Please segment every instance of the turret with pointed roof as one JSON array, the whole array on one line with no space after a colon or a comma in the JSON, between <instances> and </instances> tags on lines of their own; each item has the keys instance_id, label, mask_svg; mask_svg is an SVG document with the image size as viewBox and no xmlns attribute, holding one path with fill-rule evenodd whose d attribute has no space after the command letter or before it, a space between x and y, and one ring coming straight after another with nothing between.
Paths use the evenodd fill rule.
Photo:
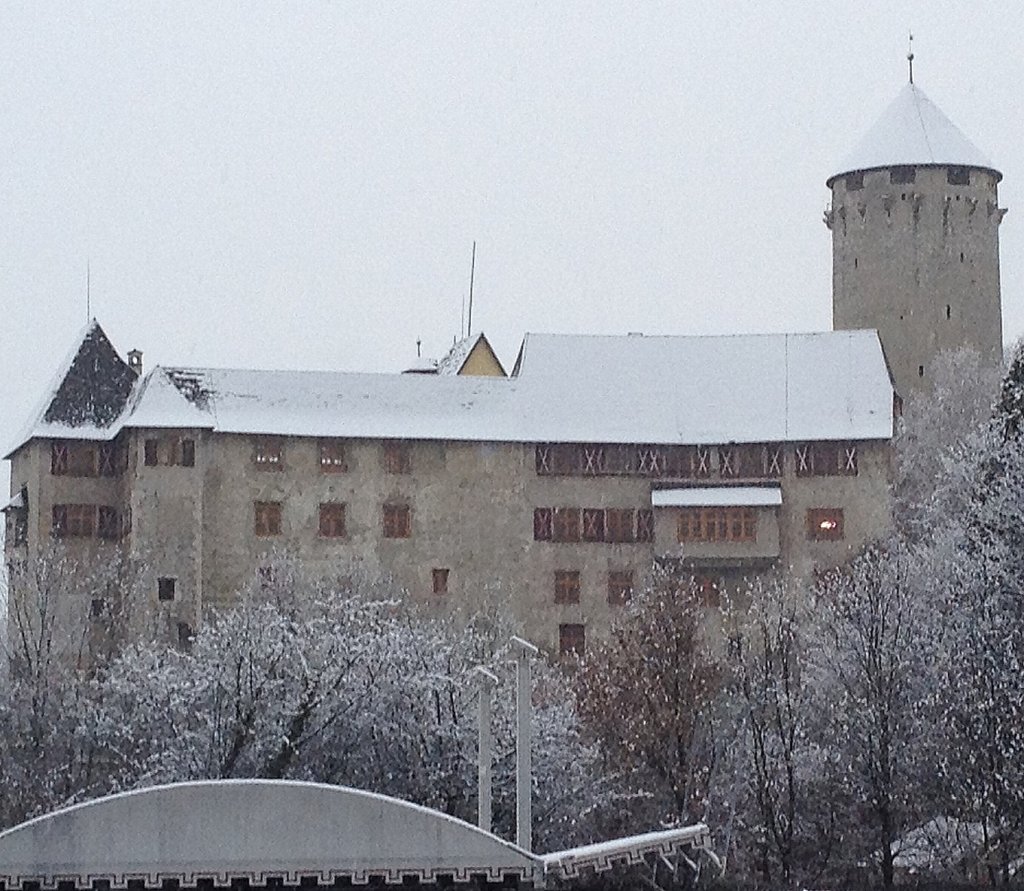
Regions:
<instances>
[{"instance_id":1,"label":"turret with pointed roof","mask_svg":"<svg viewBox=\"0 0 1024 891\"><path fill-rule=\"evenodd\" d=\"M833 199L824 219L833 235L833 322L836 329L877 328L900 394L930 386L930 370L937 353L969 346L993 363L1002 361L1002 343L998 232L1005 210L999 207L997 189L1003 174L912 81L905 86L827 181Z\"/></svg>"}]
</instances>

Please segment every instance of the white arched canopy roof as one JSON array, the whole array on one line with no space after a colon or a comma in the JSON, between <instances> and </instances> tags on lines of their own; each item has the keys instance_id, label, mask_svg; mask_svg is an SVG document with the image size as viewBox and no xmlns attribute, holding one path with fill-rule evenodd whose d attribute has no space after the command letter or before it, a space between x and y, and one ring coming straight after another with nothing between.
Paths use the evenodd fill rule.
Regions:
<instances>
[{"instance_id":1,"label":"white arched canopy roof","mask_svg":"<svg viewBox=\"0 0 1024 891\"><path fill-rule=\"evenodd\" d=\"M305 876L326 884L343 877L361 883L376 875L393 884L411 876L427 882L446 874L458 881L482 874L495 881L511 875L530 882L544 871L540 859L495 836L447 815L382 795L322 784L268 780L222 780L174 784L125 793L62 809L0 833L0 880L9 890L31 881L53 888L56 881L70 880L78 887L89 887L97 880L108 880L113 888L124 888L130 880L140 880L150 888L172 879L190 887L203 878L222 886L237 878L263 885L271 877L293 885Z\"/></svg>"}]
</instances>

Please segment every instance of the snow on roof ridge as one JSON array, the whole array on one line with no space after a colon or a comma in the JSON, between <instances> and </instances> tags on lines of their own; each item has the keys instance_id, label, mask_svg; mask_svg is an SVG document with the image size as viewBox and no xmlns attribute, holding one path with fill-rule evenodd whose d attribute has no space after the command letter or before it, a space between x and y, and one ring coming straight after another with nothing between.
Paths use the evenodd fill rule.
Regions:
<instances>
[{"instance_id":1,"label":"snow on roof ridge","mask_svg":"<svg viewBox=\"0 0 1024 891\"><path fill-rule=\"evenodd\" d=\"M916 84L907 83L829 178L826 184L830 187L835 179L849 172L899 166L956 165L990 170L1000 179L1001 173L990 160L927 96Z\"/></svg>"}]
</instances>

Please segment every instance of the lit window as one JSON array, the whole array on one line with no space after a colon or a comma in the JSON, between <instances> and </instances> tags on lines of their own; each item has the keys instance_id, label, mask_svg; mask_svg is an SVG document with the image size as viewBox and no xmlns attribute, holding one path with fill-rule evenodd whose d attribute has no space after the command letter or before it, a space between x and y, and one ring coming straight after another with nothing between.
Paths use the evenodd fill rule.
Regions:
<instances>
[{"instance_id":1,"label":"lit window","mask_svg":"<svg viewBox=\"0 0 1024 891\"><path fill-rule=\"evenodd\" d=\"M263 537L276 536L281 533L281 526L282 506L280 502L254 502L254 531L257 536Z\"/></svg>"},{"instance_id":2,"label":"lit window","mask_svg":"<svg viewBox=\"0 0 1024 891\"><path fill-rule=\"evenodd\" d=\"M384 504L383 509L383 534L385 538L411 538L411 510L408 505L392 504Z\"/></svg>"},{"instance_id":3,"label":"lit window","mask_svg":"<svg viewBox=\"0 0 1024 891\"><path fill-rule=\"evenodd\" d=\"M253 454L253 462L257 470L266 471L277 471L283 469L283 443L279 438L262 437L255 440Z\"/></svg>"},{"instance_id":4,"label":"lit window","mask_svg":"<svg viewBox=\"0 0 1024 891\"><path fill-rule=\"evenodd\" d=\"M432 571L432 587L434 595L448 594L449 568L434 568Z\"/></svg>"},{"instance_id":5,"label":"lit window","mask_svg":"<svg viewBox=\"0 0 1024 891\"><path fill-rule=\"evenodd\" d=\"M839 508L816 508L807 510L806 518L808 538L812 540L826 541L844 539L844 523L843 510Z\"/></svg>"},{"instance_id":6,"label":"lit window","mask_svg":"<svg viewBox=\"0 0 1024 891\"><path fill-rule=\"evenodd\" d=\"M559 604L574 604L580 602L580 592L581 588L579 571L556 570L554 574L554 603Z\"/></svg>"},{"instance_id":7,"label":"lit window","mask_svg":"<svg viewBox=\"0 0 1024 891\"><path fill-rule=\"evenodd\" d=\"M172 577L162 577L158 579L158 600L162 602L168 602L175 600L176 579Z\"/></svg>"},{"instance_id":8,"label":"lit window","mask_svg":"<svg viewBox=\"0 0 1024 891\"><path fill-rule=\"evenodd\" d=\"M345 444L342 440L321 440L319 445L321 473L339 473L348 471Z\"/></svg>"},{"instance_id":9,"label":"lit window","mask_svg":"<svg viewBox=\"0 0 1024 891\"><path fill-rule=\"evenodd\" d=\"M345 518L345 505L341 503L320 503L319 508L319 536L329 538L344 538L346 533Z\"/></svg>"}]
</instances>

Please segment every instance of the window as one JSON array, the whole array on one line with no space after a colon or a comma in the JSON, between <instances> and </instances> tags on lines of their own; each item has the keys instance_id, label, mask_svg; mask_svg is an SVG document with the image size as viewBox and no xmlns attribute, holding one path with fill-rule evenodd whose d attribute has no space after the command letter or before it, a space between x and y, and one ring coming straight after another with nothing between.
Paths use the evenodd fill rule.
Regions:
<instances>
[{"instance_id":1,"label":"window","mask_svg":"<svg viewBox=\"0 0 1024 891\"><path fill-rule=\"evenodd\" d=\"M97 475L97 463L98 447L94 443L74 441L53 441L51 445L51 474L78 477L93 477Z\"/></svg>"},{"instance_id":2,"label":"window","mask_svg":"<svg viewBox=\"0 0 1024 891\"><path fill-rule=\"evenodd\" d=\"M122 537L123 529L117 509L107 506L99 506L98 513L97 533L100 538L108 540L116 540Z\"/></svg>"},{"instance_id":3,"label":"window","mask_svg":"<svg viewBox=\"0 0 1024 891\"><path fill-rule=\"evenodd\" d=\"M384 504L383 509L383 534L385 538L409 538L411 534L411 510L408 505L392 504Z\"/></svg>"},{"instance_id":4,"label":"window","mask_svg":"<svg viewBox=\"0 0 1024 891\"><path fill-rule=\"evenodd\" d=\"M193 631L190 625L184 622L177 623L177 643L180 648L186 650L190 649L193 641Z\"/></svg>"},{"instance_id":5,"label":"window","mask_svg":"<svg viewBox=\"0 0 1024 891\"><path fill-rule=\"evenodd\" d=\"M534 540L541 541L548 541L552 540L552 508L536 508L534 511Z\"/></svg>"},{"instance_id":6,"label":"window","mask_svg":"<svg viewBox=\"0 0 1024 891\"><path fill-rule=\"evenodd\" d=\"M591 542L600 542L604 541L605 535L604 510L599 508L583 508L582 515L583 532L582 537L584 541Z\"/></svg>"},{"instance_id":7,"label":"window","mask_svg":"<svg viewBox=\"0 0 1024 891\"><path fill-rule=\"evenodd\" d=\"M257 470L266 471L278 471L283 469L283 443L279 438L262 437L255 440L253 454L253 461Z\"/></svg>"},{"instance_id":8,"label":"window","mask_svg":"<svg viewBox=\"0 0 1024 891\"><path fill-rule=\"evenodd\" d=\"M891 183L896 184L907 184L915 182L916 174L916 169L912 166L899 166L892 168L890 176Z\"/></svg>"},{"instance_id":9,"label":"window","mask_svg":"<svg viewBox=\"0 0 1024 891\"><path fill-rule=\"evenodd\" d=\"M341 503L320 503L319 508L319 536L327 538L344 538L346 533L345 522L345 505Z\"/></svg>"},{"instance_id":10,"label":"window","mask_svg":"<svg viewBox=\"0 0 1024 891\"><path fill-rule=\"evenodd\" d=\"M322 473L335 473L346 472L348 468L344 441L333 440L321 440L319 445L320 457L320 468Z\"/></svg>"},{"instance_id":11,"label":"window","mask_svg":"<svg viewBox=\"0 0 1024 891\"><path fill-rule=\"evenodd\" d=\"M573 654L583 656L585 651L585 626L581 624L559 624L559 649L560 655L565 656Z\"/></svg>"},{"instance_id":12,"label":"window","mask_svg":"<svg viewBox=\"0 0 1024 891\"><path fill-rule=\"evenodd\" d=\"M195 441L190 438L184 438L177 441L174 456L174 463L184 467L195 467Z\"/></svg>"},{"instance_id":13,"label":"window","mask_svg":"<svg viewBox=\"0 0 1024 891\"><path fill-rule=\"evenodd\" d=\"M393 474L407 474L411 472L411 459L408 443L401 441L388 441L383 444L383 466L386 473Z\"/></svg>"},{"instance_id":14,"label":"window","mask_svg":"<svg viewBox=\"0 0 1024 891\"><path fill-rule=\"evenodd\" d=\"M652 509L639 509L636 513L637 524L636 539L637 542L654 542L654 514Z\"/></svg>"},{"instance_id":15,"label":"window","mask_svg":"<svg viewBox=\"0 0 1024 891\"><path fill-rule=\"evenodd\" d=\"M726 508L709 507L682 509L678 515L677 536L680 542L751 542L756 540L757 514L752 508Z\"/></svg>"},{"instance_id":16,"label":"window","mask_svg":"<svg viewBox=\"0 0 1024 891\"><path fill-rule=\"evenodd\" d=\"M612 605L622 605L626 603L632 598L633 588L633 572L628 570L608 571L608 603Z\"/></svg>"},{"instance_id":17,"label":"window","mask_svg":"<svg viewBox=\"0 0 1024 891\"><path fill-rule=\"evenodd\" d=\"M967 167L957 166L947 168L947 183L951 185L970 185L969 170Z\"/></svg>"},{"instance_id":18,"label":"window","mask_svg":"<svg viewBox=\"0 0 1024 891\"><path fill-rule=\"evenodd\" d=\"M68 475L69 460L68 446L65 442L53 441L51 444L51 475Z\"/></svg>"},{"instance_id":19,"label":"window","mask_svg":"<svg viewBox=\"0 0 1024 891\"><path fill-rule=\"evenodd\" d=\"M257 536L263 537L278 536L281 532L281 526L282 506L280 502L254 502L254 531Z\"/></svg>"},{"instance_id":20,"label":"window","mask_svg":"<svg viewBox=\"0 0 1024 891\"><path fill-rule=\"evenodd\" d=\"M158 600L161 602L167 602L174 601L175 597L176 579L172 577L160 577L158 580Z\"/></svg>"},{"instance_id":21,"label":"window","mask_svg":"<svg viewBox=\"0 0 1024 891\"><path fill-rule=\"evenodd\" d=\"M807 529L807 535L810 540L823 541L841 540L844 536L844 525L843 510L839 508L815 508L808 510L806 515Z\"/></svg>"},{"instance_id":22,"label":"window","mask_svg":"<svg viewBox=\"0 0 1024 891\"><path fill-rule=\"evenodd\" d=\"M158 439L146 439L144 442L144 466L157 466L158 462Z\"/></svg>"},{"instance_id":23,"label":"window","mask_svg":"<svg viewBox=\"0 0 1024 891\"><path fill-rule=\"evenodd\" d=\"M10 544L15 546L27 544L28 536L28 517L26 508L10 508L7 513L7 533Z\"/></svg>"},{"instance_id":24,"label":"window","mask_svg":"<svg viewBox=\"0 0 1024 891\"><path fill-rule=\"evenodd\" d=\"M856 444L848 442L817 442L795 447L796 469L797 476L855 476L858 472L858 453Z\"/></svg>"},{"instance_id":25,"label":"window","mask_svg":"<svg viewBox=\"0 0 1024 891\"><path fill-rule=\"evenodd\" d=\"M432 590L435 595L448 594L449 568L434 568L432 571Z\"/></svg>"},{"instance_id":26,"label":"window","mask_svg":"<svg viewBox=\"0 0 1024 891\"><path fill-rule=\"evenodd\" d=\"M580 602L580 593L581 587L579 571L556 570L554 574L554 603L559 604L576 604Z\"/></svg>"},{"instance_id":27,"label":"window","mask_svg":"<svg viewBox=\"0 0 1024 891\"><path fill-rule=\"evenodd\" d=\"M634 511L630 509L622 509L608 508L606 512L606 541L614 543L626 543L635 541L634 522Z\"/></svg>"},{"instance_id":28,"label":"window","mask_svg":"<svg viewBox=\"0 0 1024 891\"><path fill-rule=\"evenodd\" d=\"M60 538L81 538L94 536L96 529L96 517L97 513L95 505L83 504L58 504L53 506L52 513L52 531L54 536Z\"/></svg>"},{"instance_id":29,"label":"window","mask_svg":"<svg viewBox=\"0 0 1024 891\"><path fill-rule=\"evenodd\" d=\"M849 174L845 177L846 191L857 191L863 189L864 185L864 175L862 171Z\"/></svg>"},{"instance_id":30,"label":"window","mask_svg":"<svg viewBox=\"0 0 1024 891\"><path fill-rule=\"evenodd\" d=\"M98 471L100 476L110 478L119 476L123 466L123 461L122 457L123 451L120 447L112 443L104 443L99 445L98 454Z\"/></svg>"},{"instance_id":31,"label":"window","mask_svg":"<svg viewBox=\"0 0 1024 891\"><path fill-rule=\"evenodd\" d=\"M580 508L566 508L555 508L552 515L553 519L552 526L552 540L558 542L578 542L580 538Z\"/></svg>"}]
</instances>

